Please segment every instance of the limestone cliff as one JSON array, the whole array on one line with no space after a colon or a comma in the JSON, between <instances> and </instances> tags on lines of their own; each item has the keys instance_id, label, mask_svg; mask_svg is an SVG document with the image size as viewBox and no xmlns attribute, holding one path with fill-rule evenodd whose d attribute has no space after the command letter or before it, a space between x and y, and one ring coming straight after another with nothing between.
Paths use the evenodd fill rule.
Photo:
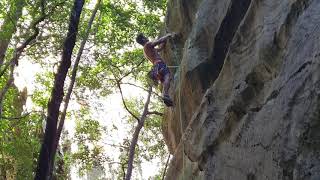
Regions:
<instances>
[{"instance_id":1,"label":"limestone cliff","mask_svg":"<svg viewBox=\"0 0 320 180\"><path fill-rule=\"evenodd\" d=\"M179 65L178 69L172 69L174 76L171 88L171 95L175 102L175 106L166 111L163 128L166 141L173 156L165 179L172 180L202 179L215 180L320 180L320 0L169 0L166 21L166 30L180 33L181 37L173 39L163 55L169 65Z\"/></svg>"}]
</instances>

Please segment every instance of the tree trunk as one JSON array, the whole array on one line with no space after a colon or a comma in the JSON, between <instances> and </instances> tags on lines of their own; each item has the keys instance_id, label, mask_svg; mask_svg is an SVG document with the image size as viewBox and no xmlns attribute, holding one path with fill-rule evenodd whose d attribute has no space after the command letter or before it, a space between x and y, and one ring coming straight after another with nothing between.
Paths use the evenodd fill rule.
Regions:
<instances>
[{"instance_id":1,"label":"tree trunk","mask_svg":"<svg viewBox=\"0 0 320 180\"><path fill-rule=\"evenodd\" d=\"M57 141L57 125L59 114L59 110L63 97L63 88L65 79L69 68L71 64L71 57L73 49L75 45L76 37L78 31L78 27L80 16L84 2L84 0L75 0L73 8L71 13L68 32L64 44L62 55L62 59L59 67L55 77L54 85L52 90L51 97L48 103L48 114L46 120L46 128L43 142L41 147L36 173L35 180L46 180L50 179L52 173L53 167L51 167L52 163L54 159L55 155L53 154L55 146L55 142Z\"/></svg>"},{"instance_id":2,"label":"tree trunk","mask_svg":"<svg viewBox=\"0 0 320 180\"><path fill-rule=\"evenodd\" d=\"M16 25L18 21L22 14L22 10L25 4L25 1L23 0L14 0L16 1L12 1L9 12L5 18L3 23L0 29L0 67L2 66L7 49L11 39L16 30Z\"/></svg>"},{"instance_id":3,"label":"tree trunk","mask_svg":"<svg viewBox=\"0 0 320 180\"><path fill-rule=\"evenodd\" d=\"M72 91L75 83L77 70L80 60L82 54L89 35L90 34L90 30L92 25L98 9L100 5L101 0L97 0L99 1L97 2L94 10L93 11L89 21L88 24L85 35L81 43L75 62L72 70L71 77L71 81L66 94L65 99L64 106L61 114L57 131L57 138L55 144L53 155L55 154L57 149L62 131L64 124L65 119L68 106ZM54 161L53 159L51 167L52 166L54 166Z\"/></svg>"},{"instance_id":4,"label":"tree trunk","mask_svg":"<svg viewBox=\"0 0 320 180\"><path fill-rule=\"evenodd\" d=\"M135 150L136 144L137 146L138 137L142 128L144 125L145 120L148 114L148 108L150 101L150 99L152 91L152 86L150 86L148 92L148 96L144 106L144 109L137 126L136 126L131 142L129 151L129 155L127 171L125 180L130 180L131 178L132 173L133 165Z\"/></svg>"},{"instance_id":5,"label":"tree trunk","mask_svg":"<svg viewBox=\"0 0 320 180\"><path fill-rule=\"evenodd\" d=\"M165 178L166 173L169 162L170 158L170 155L171 157L170 153L169 153L165 166L162 176L162 180L166 179Z\"/></svg>"}]
</instances>

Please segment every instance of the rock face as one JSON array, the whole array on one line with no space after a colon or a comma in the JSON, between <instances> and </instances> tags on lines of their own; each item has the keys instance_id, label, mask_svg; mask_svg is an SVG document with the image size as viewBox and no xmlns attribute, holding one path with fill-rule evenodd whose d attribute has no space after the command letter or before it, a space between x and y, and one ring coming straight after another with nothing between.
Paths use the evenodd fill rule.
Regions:
<instances>
[{"instance_id":1,"label":"rock face","mask_svg":"<svg viewBox=\"0 0 320 180\"><path fill-rule=\"evenodd\" d=\"M181 36L172 40L163 55L169 65L179 65L178 69L172 69L174 77L171 89L171 95L175 102L174 108L167 109L163 126L163 132L170 151L173 155L165 179L172 180L201 179L218 180L320 180L320 0L171 0L168 4L168 11L166 19L167 31L179 32Z\"/></svg>"}]
</instances>

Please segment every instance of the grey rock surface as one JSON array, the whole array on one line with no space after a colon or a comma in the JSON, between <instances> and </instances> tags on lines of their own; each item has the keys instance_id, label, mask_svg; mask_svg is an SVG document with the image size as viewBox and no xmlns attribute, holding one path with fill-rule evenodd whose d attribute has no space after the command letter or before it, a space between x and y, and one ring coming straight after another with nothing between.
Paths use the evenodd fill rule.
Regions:
<instances>
[{"instance_id":1,"label":"grey rock surface","mask_svg":"<svg viewBox=\"0 0 320 180\"><path fill-rule=\"evenodd\" d=\"M166 22L168 30L180 33L180 39L173 39L163 55L169 65L179 65L178 69L172 70L174 77L171 90L171 94L175 102L174 108L167 109L163 126L163 131L166 141L173 156L165 179L174 180L183 179L238 180L320 180L320 0L201 0L196 1L178 0L170 0Z\"/></svg>"}]
</instances>

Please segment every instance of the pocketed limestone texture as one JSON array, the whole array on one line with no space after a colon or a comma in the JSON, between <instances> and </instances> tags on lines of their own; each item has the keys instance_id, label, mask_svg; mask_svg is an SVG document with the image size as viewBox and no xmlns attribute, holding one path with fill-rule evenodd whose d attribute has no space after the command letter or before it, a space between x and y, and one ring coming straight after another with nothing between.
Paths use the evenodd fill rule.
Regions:
<instances>
[{"instance_id":1,"label":"pocketed limestone texture","mask_svg":"<svg viewBox=\"0 0 320 180\"><path fill-rule=\"evenodd\" d=\"M173 155L166 176L168 180L206 179L211 180L320 180L320 0L314 0L179 0L169 0L168 5L168 11L166 19L166 30L175 32L180 34L179 38L172 39L163 55L169 65L179 65L178 69L172 69L173 79L171 87L171 95L175 101L175 106L166 110L163 126L163 132L170 151Z\"/></svg>"}]
</instances>

